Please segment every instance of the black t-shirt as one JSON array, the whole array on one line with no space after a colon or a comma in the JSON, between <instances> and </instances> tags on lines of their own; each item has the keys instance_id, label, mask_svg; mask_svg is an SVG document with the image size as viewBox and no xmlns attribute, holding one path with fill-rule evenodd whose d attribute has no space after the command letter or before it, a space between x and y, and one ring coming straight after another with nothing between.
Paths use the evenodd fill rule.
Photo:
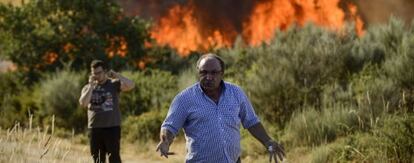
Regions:
<instances>
[{"instance_id":1,"label":"black t-shirt","mask_svg":"<svg viewBox=\"0 0 414 163\"><path fill-rule=\"evenodd\" d=\"M121 114L119 109L119 105L120 81L118 80L110 80L108 79L105 83L97 85L95 89L93 90L91 100L88 106L88 128L102 128L120 126L121 120Z\"/></svg>"}]
</instances>

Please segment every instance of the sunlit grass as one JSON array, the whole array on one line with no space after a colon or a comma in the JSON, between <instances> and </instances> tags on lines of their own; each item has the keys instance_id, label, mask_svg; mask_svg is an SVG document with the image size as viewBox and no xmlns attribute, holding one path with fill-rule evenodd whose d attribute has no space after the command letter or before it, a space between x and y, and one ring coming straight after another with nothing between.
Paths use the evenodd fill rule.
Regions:
<instances>
[{"instance_id":1,"label":"sunlit grass","mask_svg":"<svg viewBox=\"0 0 414 163\"><path fill-rule=\"evenodd\" d=\"M12 128L6 129L0 128L0 163L29 162L47 162L78 163L91 162L92 160L89 154L89 146L87 141L85 135L76 135L66 136L65 138L58 136L54 122L53 115L51 118L51 124L42 128L38 126L34 127L32 125L32 117L31 115L27 123L16 123ZM131 143L125 140L122 141L121 148L121 157L124 162L129 162L133 163L138 162L148 162L153 163L162 162L179 163L184 162L186 153L185 146L185 139L181 136L171 146L170 151L175 153L174 155L170 155L168 159L160 157L159 153L155 151L158 142L151 141ZM266 155L259 155L265 153L265 151L257 141L249 135L250 138L245 138L242 144L244 153L242 153L242 162L249 163L264 163L269 161ZM256 146L253 150L258 150L256 155L248 154L253 151L249 148L249 144L256 144Z\"/></svg>"},{"instance_id":2,"label":"sunlit grass","mask_svg":"<svg viewBox=\"0 0 414 163\"><path fill-rule=\"evenodd\" d=\"M75 135L73 133L57 133L55 124L54 123L54 116L51 117L51 124L44 127L32 127L32 120L33 116L30 116L29 120L24 123L16 123L12 128L6 129L0 128L0 163L13 163L17 162L22 163L42 162L81 163L92 162L92 158L90 156L89 145L85 134ZM124 162L129 163L149 162L153 163L162 162L183 162L185 155L185 142L178 140L170 149L176 154L169 157L168 159L160 157L158 153L155 150L157 142L134 143L127 143L126 141L122 141L121 148L121 157ZM65 135L72 135L63 137L59 136L60 134ZM58 131L62 132L66 131Z\"/></svg>"},{"instance_id":3,"label":"sunlit grass","mask_svg":"<svg viewBox=\"0 0 414 163\"><path fill-rule=\"evenodd\" d=\"M27 127L25 127L19 123L16 123L13 127L6 130L2 129L0 131L0 162L70 162L90 162L89 154L89 150L86 145L75 143L75 137L73 136L67 139L59 138L53 135L54 127L45 126L42 130L40 127L32 128L31 119L30 119Z\"/></svg>"},{"instance_id":4,"label":"sunlit grass","mask_svg":"<svg viewBox=\"0 0 414 163\"><path fill-rule=\"evenodd\" d=\"M20 5L25 2L29 1L30 0L23 1L25 0L0 0L0 3L10 4L15 5Z\"/></svg>"}]
</instances>

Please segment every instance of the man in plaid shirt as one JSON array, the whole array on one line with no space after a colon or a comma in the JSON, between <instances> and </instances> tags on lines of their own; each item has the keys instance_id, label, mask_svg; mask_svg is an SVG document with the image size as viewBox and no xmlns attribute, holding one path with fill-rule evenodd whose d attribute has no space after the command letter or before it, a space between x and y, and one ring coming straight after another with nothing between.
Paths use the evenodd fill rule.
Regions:
<instances>
[{"instance_id":1,"label":"man in plaid shirt","mask_svg":"<svg viewBox=\"0 0 414 163\"><path fill-rule=\"evenodd\" d=\"M282 160L285 155L283 147L278 143L270 138L256 115L250 102L245 94L240 87L222 80L225 67L224 63L221 58L214 54L207 54L200 57L197 64L199 82L198 82L179 93L173 100L166 118L161 127L160 142L157 147L157 151L160 151L161 155L168 158L169 148L175 136L182 127L183 127L187 142L187 151L186 162L190 163L193 162L199 163L203 162L210 163L233 163L240 162L240 124L245 128L258 140L265 146L270 155L270 162L273 158L277 163L278 159Z\"/></svg>"}]
</instances>

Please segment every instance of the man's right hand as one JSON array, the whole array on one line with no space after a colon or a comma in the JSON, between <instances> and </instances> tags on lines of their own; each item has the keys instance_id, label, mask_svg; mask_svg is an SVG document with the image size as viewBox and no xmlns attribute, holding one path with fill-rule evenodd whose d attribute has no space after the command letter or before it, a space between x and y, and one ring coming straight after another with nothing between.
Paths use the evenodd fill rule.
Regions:
<instances>
[{"instance_id":1,"label":"man's right hand","mask_svg":"<svg viewBox=\"0 0 414 163\"><path fill-rule=\"evenodd\" d=\"M90 86L93 88L97 85L97 81L96 81L94 76L92 75L90 75L89 78L88 83L89 81Z\"/></svg>"},{"instance_id":2,"label":"man's right hand","mask_svg":"<svg viewBox=\"0 0 414 163\"><path fill-rule=\"evenodd\" d=\"M159 144L158 143L156 151L159 151L161 156L163 156L167 158L168 158L169 153L169 149L170 143L166 141L161 140Z\"/></svg>"},{"instance_id":3,"label":"man's right hand","mask_svg":"<svg viewBox=\"0 0 414 163\"><path fill-rule=\"evenodd\" d=\"M173 141L174 137L174 136L171 132L166 129L161 129L160 136L160 142L157 146L157 147L156 151L160 151L161 156L168 158L168 155L172 155L175 153L169 152L169 148Z\"/></svg>"}]
</instances>

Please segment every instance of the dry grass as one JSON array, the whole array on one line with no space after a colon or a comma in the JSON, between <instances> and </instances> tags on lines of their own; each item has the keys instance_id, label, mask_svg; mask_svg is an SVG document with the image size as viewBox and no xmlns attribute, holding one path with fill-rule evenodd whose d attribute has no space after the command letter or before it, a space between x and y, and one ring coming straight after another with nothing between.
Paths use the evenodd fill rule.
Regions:
<instances>
[{"instance_id":1,"label":"dry grass","mask_svg":"<svg viewBox=\"0 0 414 163\"><path fill-rule=\"evenodd\" d=\"M59 138L54 135L54 126L52 122L52 127L46 126L43 130L40 127L32 128L32 115L27 127L23 127L17 122L14 127L6 130L2 129L0 131L0 162L8 163L17 162L43 162L90 162L88 147L84 145L74 142L75 138L74 137L67 139Z\"/></svg>"},{"instance_id":2,"label":"dry grass","mask_svg":"<svg viewBox=\"0 0 414 163\"><path fill-rule=\"evenodd\" d=\"M13 163L17 162L22 163L80 163L86 163L93 162L89 154L89 148L88 144L82 144L79 136L74 136L67 138L55 137L53 133L54 128L46 126L43 130L39 127L33 128L31 126L23 127L17 122L14 127L9 129L0 129L0 163ZM171 156L167 159L159 156L158 152L155 152L156 142L138 143L134 144L122 142L121 157L124 163L159 163L163 162L178 163L184 162L185 156L185 144L184 140L177 140L171 147L171 151L176 154ZM247 163L254 163L267 162L267 157L261 157L257 158L251 157L245 157L242 162Z\"/></svg>"},{"instance_id":3,"label":"dry grass","mask_svg":"<svg viewBox=\"0 0 414 163\"><path fill-rule=\"evenodd\" d=\"M67 138L57 137L55 133L54 119L52 116L52 124L43 128L38 127L32 128L31 117L27 126L23 127L20 123L16 123L13 128L7 129L0 129L0 163L13 163L17 162L22 163L70 163L86 163L93 162L89 154L89 148L88 144L82 143L81 139L85 139L85 136L76 136L72 134L72 136ZM170 149L176 153L167 160L161 157L155 152L156 142L150 142L143 144L130 144L123 142L121 146L121 157L124 162L129 163L166 162L183 162L185 154L185 142L179 141Z\"/></svg>"},{"instance_id":4,"label":"dry grass","mask_svg":"<svg viewBox=\"0 0 414 163\"><path fill-rule=\"evenodd\" d=\"M28 0L25 1L21 0L0 0L0 3L10 4L15 5L20 5L24 2L30 1Z\"/></svg>"},{"instance_id":5,"label":"dry grass","mask_svg":"<svg viewBox=\"0 0 414 163\"><path fill-rule=\"evenodd\" d=\"M86 163L93 162L89 154L89 147L85 135L74 135L64 138L56 136L54 121L54 116L52 116L52 120L50 126L40 127L32 127L32 115L29 119L26 126L16 123L13 128L5 129L0 128L0 163L56 163ZM163 162L176 163L184 162L186 152L185 147L185 140L180 138L172 144L170 151L176 153L167 159L159 156L159 152L155 152L157 142L153 142L137 143L133 144L123 141L121 147L121 157L124 163L159 163ZM243 158L242 162L247 163L264 163L269 161L265 156L254 157L248 156ZM243 147L241 148L245 149L248 147Z\"/></svg>"}]
</instances>

